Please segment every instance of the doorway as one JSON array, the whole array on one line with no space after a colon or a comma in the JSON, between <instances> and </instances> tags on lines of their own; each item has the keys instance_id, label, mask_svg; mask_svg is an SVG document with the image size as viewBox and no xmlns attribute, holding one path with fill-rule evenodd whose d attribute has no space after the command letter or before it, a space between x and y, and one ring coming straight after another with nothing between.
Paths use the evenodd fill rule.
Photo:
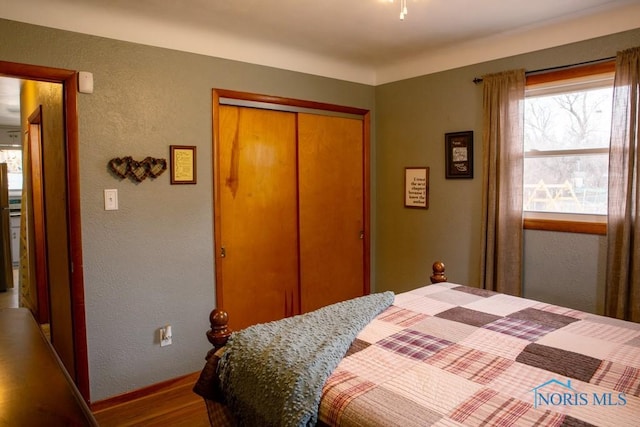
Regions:
<instances>
[{"instance_id":1,"label":"doorway","mask_svg":"<svg viewBox=\"0 0 640 427\"><path fill-rule=\"evenodd\" d=\"M69 319L68 324L56 325L61 336L60 341L67 341L59 344L70 349L73 362L71 368L65 363L79 390L86 401L90 403L86 326L84 302L83 265L82 261L79 178L79 155L78 128L76 107L77 99L77 71L37 66L0 61L0 77L9 77L38 82L60 83L62 88L62 120L63 134L61 151L63 158L59 173L67 194L66 200L57 219L64 221L67 225L65 232L66 248L66 265L61 266L68 272L68 287L65 299L69 301L66 315ZM25 168L33 165L24 163ZM44 216L50 215L45 211Z\"/></svg>"}]
</instances>

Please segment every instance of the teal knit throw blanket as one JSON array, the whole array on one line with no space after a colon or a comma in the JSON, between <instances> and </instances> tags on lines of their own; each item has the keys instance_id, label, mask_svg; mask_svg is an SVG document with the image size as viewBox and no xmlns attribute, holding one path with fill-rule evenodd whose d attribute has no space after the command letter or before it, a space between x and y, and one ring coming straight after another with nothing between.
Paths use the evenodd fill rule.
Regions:
<instances>
[{"instance_id":1,"label":"teal knit throw blanket","mask_svg":"<svg viewBox=\"0 0 640 427\"><path fill-rule=\"evenodd\" d=\"M219 365L219 371L226 402L241 426L314 426L317 422L319 406L323 385L346 353L356 336L372 319L391 305L395 298L391 291L361 297L328 306L310 313L250 327L232 334Z\"/></svg>"}]
</instances>

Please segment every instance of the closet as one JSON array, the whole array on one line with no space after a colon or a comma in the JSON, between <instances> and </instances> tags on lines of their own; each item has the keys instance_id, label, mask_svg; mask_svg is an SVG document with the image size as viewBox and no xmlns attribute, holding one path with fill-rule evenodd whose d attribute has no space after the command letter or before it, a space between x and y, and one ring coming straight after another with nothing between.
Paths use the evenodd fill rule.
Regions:
<instances>
[{"instance_id":1,"label":"closet","mask_svg":"<svg viewBox=\"0 0 640 427\"><path fill-rule=\"evenodd\" d=\"M252 324L274 320L310 311L332 303L369 293L368 152L368 114L366 110L228 91L214 90L214 226L217 306L229 312L231 327L236 330Z\"/></svg>"}]
</instances>

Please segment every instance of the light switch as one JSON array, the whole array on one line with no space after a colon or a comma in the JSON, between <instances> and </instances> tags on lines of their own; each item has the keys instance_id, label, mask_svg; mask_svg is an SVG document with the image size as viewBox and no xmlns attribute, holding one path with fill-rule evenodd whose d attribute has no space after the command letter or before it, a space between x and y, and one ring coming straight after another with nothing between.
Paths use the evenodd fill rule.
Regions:
<instances>
[{"instance_id":1,"label":"light switch","mask_svg":"<svg viewBox=\"0 0 640 427\"><path fill-rule=\"evenodd\" d=\"M118 194L117 189L105 189L104 192L104 209L107 210L118 210Z\"/></svg>"}]
</instances>

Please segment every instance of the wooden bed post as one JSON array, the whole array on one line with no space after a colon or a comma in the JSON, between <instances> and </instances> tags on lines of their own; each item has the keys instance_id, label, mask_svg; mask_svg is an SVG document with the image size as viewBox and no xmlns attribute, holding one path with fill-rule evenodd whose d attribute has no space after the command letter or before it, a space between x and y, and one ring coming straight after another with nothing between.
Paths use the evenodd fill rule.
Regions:
<instances>
[{"instance_id":1,"label":"wooden bed post","mask_svg":"<svg viewBox=\"0 0 640 427\"><path fill-rule=\"evenodd\" d=\"M215 309L210 313L209 320L211 329L206 333L208 341L213 345L213 349L208 352L207 359L210 354L215 352L226 344L228 339L231 335L231 331L228 327L228 314L225 310Z\"/></svg>"},{"instance_id":2,"label":"wooden bed post","mask_svg":"<svg viewBox=\"0 0 640 427\"><path fill-rule=\"evenodd\" d=\"M444 273L445 271L445 264L439 261L437 261L433 264L432 269L433 273L430 277L431 283L433 284L438 283L447 282L448 280Z\"/></svg>"}]
</instances>

